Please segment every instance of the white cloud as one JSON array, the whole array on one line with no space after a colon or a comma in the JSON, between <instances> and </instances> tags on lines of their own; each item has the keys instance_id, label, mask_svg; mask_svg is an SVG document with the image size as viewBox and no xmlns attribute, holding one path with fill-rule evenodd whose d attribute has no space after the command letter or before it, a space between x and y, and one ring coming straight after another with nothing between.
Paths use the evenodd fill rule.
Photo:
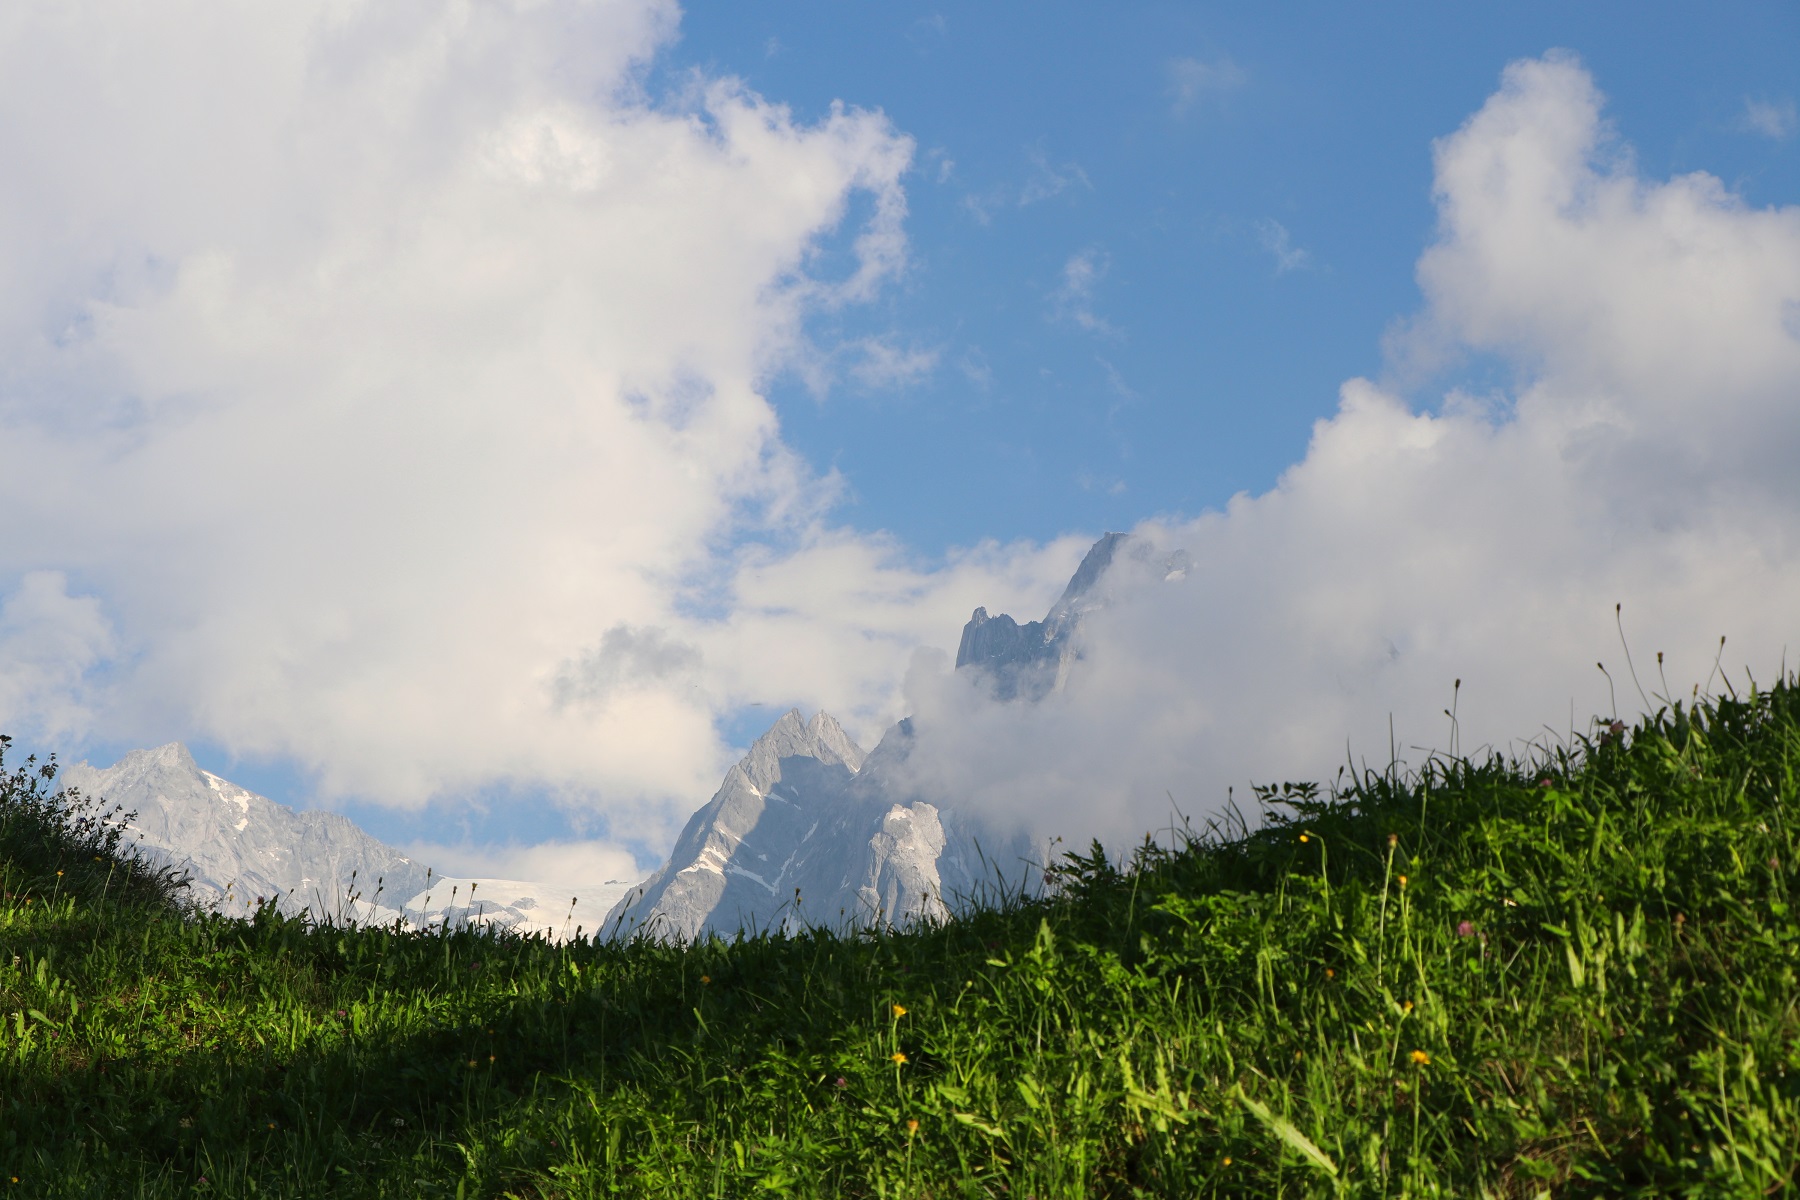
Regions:
<instances>
[{"instance_id":1,"label":"white cloud","mask_svg":"<svg viewBox=\"0 0 1800 1200\"><path fill-rule=\"evenodd\" d=\"M113 630L95 598L69 596L67 579L61 572L40 570L26 573L12 592L0 599L0 712L29 714L29 721L7 733L29 732L44 737L62 737L82 731L92 720L91 703L98 683L89 676L114 650Z\"/></svg>"},{"instance_id":2,"label":"white cloud","mask_svg":"<svg viewBox=\"0 0 1800 1200\"><path fill-rule=\"evenodd\" d=\"M0 247L10 267L0 291L0 726L144 745L179 736L320 771L323 792L400 805L493 786L542 786L610 819L609 836L654 846L716 785L725 755L714 721L755 700L831 708L866 742L905 709L896 687L918 645L944 645L976 604L1035 617L1075 566L1085 539L969 549L941 566L825 520L840 481L813 475L785 446L759 385L777 365L816 356L799 334L806 313L865 300L904 267L906 140L878 115L843 109L810 126L729 81L698 78L681 101L647 97L641 68L674 31L669 3L492 5L430 12L316 2L248 13L195 3L178 19L122 3L30 12L0 29ZM1173 583L1147 565L1094 626L1086 678L1036 712L983 706L921 661L906 686L956 794L1063 829L1125 837L1165 815L1164 789L1202 811L1251 778L1330 773L1345 745L1384 758L1390 711L1405 742L1444 741L1439 711L1459 677L1465 743L1530 736L1547 715L1605 709L1595 658L1615 661L1611 609L1622 600L1640 661L1669 650L1671 682L1704 679L1720 632L1734 661L1773 671L1800 587L1800 413L1800 209L1752 210L1708 175L1646 181L1605 150L1593 84L1574 62L1555 58L1512 66L1498 95L1437 151L1438 238L1418 266L1427 306L1408 336L1416 353L1501 355L1528 381L1499 409L1457 401L1421 413L1378 384L1356 379L1277 488L1202 517L1143 529L1195 565ZM1093 302L1108 260L1095 248L1065 262L1055 315L1106 334ZM858 191L874 200L845 277L808 273Z\"/></svg>"},{"instance_id":3,"label":"white cloud","mask_svg":"<svg viewBox=\"0 0 1800 1200\"><path fill-rule=\"evenodd\" d=\"M1309 266L1310 255L1304 248L1293 246L1289 231L1281 223L1269 218L1262 218L1255 225L1259 243L1274 258L1276 275Z\"/></svg>"},{"instance_id":4,"label":"white cloud","mask_svg":"<svg viewBox=\"0 0 1800 1200\"><path fill-rule=\"evenodd\" d=\"M995 211L1007 203L1008 195L1006 188L997 186L978 193L966 193L960 201L960 207L982 226L991 225Z\"/></svg>"},{"instance_id":5,"label":"white cloud","mask_svg":"<svg viewBox=\"0 0 1800 1200\"><path fill-rule=\"evenodd\" d=\"M1110 270L1111 257L1098 248L1088 248L1074 254L1064 263L1060 285L1050 296L1053 314L1057 319L1071 322L1087 332L1113 337L1118 336L1118 330L1094 311L1093 301L1099 284Z\"/></svg>"},{"instance_id":6,"label":"white cloud","mask_svg":"<svg viewBox=\"0 0 1800 1200\"><path fill-rule=\"evenodd\" d=\"M1076 162L1053 163L1041 142L1027 147L1025 153L1029 169L1022 184L997 183L980 190L964 193L959 206L981 225L990 225L998 212L1009 207L1024 208L1056 198L1076 188L1092 191L1092 183L1084 169ZM948 182L955 165L946 159L938 174L938 183Z\"/></svg>"},{"instance_id":7,"label":"white cloud","mask_svg":"<svg viewBox=\"0 0 1800 1200\"><path fill-rule=\"evenodd\" d=\"M1127 484L1120 478L1098 476L1084 468L1075 473L1075 482L1080 489L1086 492L1102 492L1108 495L1122 495L1127 489Z\"/></svg>"},{"instance_id":8,"label":"white cloud","mask_svg":"<svg viewBox=\"0 0 1800 1200\"><path fill-rule=\"evenodd\" d=\"M1153 555L1122 570L1112 607L1093 618L1084 666L1067 691L1033 709L989 703L927 655L908 680L924 762L937 764L933 785L1075 839L1095 833L1120 843L1169 820L1169 792L1192 815L1217 813L1229 786L1331 776L1347 756L1385 767L1391 715L1400 746L1446 746L1456 679L1462 747L1507 746L1612 713L1601 659L1620 681L1620 706L1638 707L1613 622L1617 602L1645 689L1664 690L1653 659L1665 651L1667 687L1681 696L1708 678L1721 634L1739 687L1747 667L1766 683L1800 640L1793 601L1800 586L1800 341L1783 322L1800 293L1800 208L1753 209L1707 174L1646 180L1609 144L1592 80L1572 58L1516 62L1482 110L1436 147L1437 237L1418 265L1427 304L1413 332L1425 342L1506 359L1525 381L1498 410L1455 398L1424 412L1374 381L1348 381L1335 416L1316 425L1307 454L1270 490L1190 521L1150 522L1139 530L1149 542L1187 554L1185 576Z\"/></svg>"},{"instance_id":9,"label":"white cloud","mask_svg":"<svg viewBox=\"0 0 1800 1200\"><path fill-rule=\"evenodd\" d=\"M776 367L811 355L799 332L806 313L864 301L906 265L904 175L913 145L878 114L842 108L809 125L730 80L696 77L673 99L646 93L645 65L675 34L676 6L663 0L391 6L308 0L263 11L190 3L153 11L123 1L20 11L0 26L0 147L11 181L0 193L0 504L9 516L0 540L0 727L143 745L177 736L318 772L322 794L404 805L495 785L544 787L613 818L612 833L655 841L715 786L726 755L714 719L770 691L874 725L893 715L906 651L996 590L1016 595L1065 569L1068 545L1015 555L980 547L939 572L907 565L895 547L821 526L839 481L815 476L785 447L759 385ZM866 368L898 379L923 368L919 351L863 352ZM815 273L826 237L849 238L854 264L837 278ZM859 229L841 229L857 194L873 214Z\"/></svg>"},{"instance_id":10,"label":"white cloud","mask_svg":"<svg viewBox=\"0 0 1800 1200\"><path fill-rule=\"evenodd\" d=\"M956 365L968 382L979 390L986 391L992 387L994 380L994 371L985 353L979 346L969 345L958 359Z\"/></svg>"},{"instance_id":11,"label":"white cloud","mask_svg":"<svg viewBox=\"0 0 1800 1200\"><path fill-rule=\"evenodd\" d=\"M1776 101L1746 97L1744 110L1740 118L1740 124L1746 130L1777 140L1784 140L1792 135L1800 124L1800 112L1792 98Z\"/></svg>"},{"instance_id":12,"label":"white cloud","mask_svg":"<svg viewBox=\"0 0 1800 1200\"><path fill-rule=\"evenodd\" d=\"M1084 169L1076 162L1053 163L1040 143L1027 149L1027 157L1031 170L1019 193L1018 206L1024 207L1054 198L1075 187L1091 190L1092 185Z\"/></svg>"},{"instance_id":13,"label":"white cloud","mask_svg":"<svg viewBox=\"0 0 1800 1200\"><path fill-rule=\"evenodd\" d=\"M815 397L822 399L837 385L846 379L864 391L883 391L915 386L929 378L936 369L941 355L937 349L904 342L898 334L888 333L844 339L828 347L802 346L789 363ZM816 509L822 515L823 505Z\"/></svg>"},{"instance_id":14,"label":"white cloud","mask_svg":"<svg viewBox=\"0 0 1800 1200\"><path fill-rule=\"evenodd\" d=\"M852 379L865 389L878 390L914 386L927 379L936 368L940 355L935 349L901 345L895 337L888 336L857 339L852 345L852 360L848 369Z\"/></svg>"},{"instance_id":15,"label":"white cloud","mask_svg":"<svg viewBox=\"0 0 1800 1200\"><path fill-rule=\"evenodd\" d=\"M419 842L405 848L417 861L431 863L438 872L447 877L500 878L535 882L566 893L573 899L597 883L612 882L636 883L643 873L631 856L604 841L546 842L535 845L497 846Z\"/></svg>"},{"instance_id":16,"label":"white cloud","mask_svg":"<svg viewBox=\"0 0 1800 1200\"><path fill-rule=\"evenodd\" d=\"M1248 73L1229 58L1222 57L1210 62L1190 57L1182 57L1170 61L1167 66L1168 88L1173 113L1178 116L1186 115L1202 97L1237 90L1248 82Z\"/></svg>"}]
</instances>

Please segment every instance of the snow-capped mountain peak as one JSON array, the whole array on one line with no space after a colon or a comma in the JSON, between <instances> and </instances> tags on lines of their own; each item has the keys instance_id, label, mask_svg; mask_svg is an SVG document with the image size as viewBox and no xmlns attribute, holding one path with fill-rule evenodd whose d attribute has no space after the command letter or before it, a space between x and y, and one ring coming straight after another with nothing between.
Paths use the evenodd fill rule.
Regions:
<instances>
[{"instance_id":1,"label":"snow-capped mountain peak","mask_svg":"<svg viewBox=\"0 0 1800 1200\"><path fill-rule=\"evenodd\" d=\"M267 899L289 914L309 913L316 919L427 927L445 923L476 923L557 937L571 935L578 925L589 935L597 931L607 910L630 886L617 881L596 882L581 899L573 901L558 888L514 880L442 877L404 852L377 840L337 813L296 811L200 768L184 744L132 751L108 769L81 763L63 768L60 784L100 798L133 814L125 828L127 841L152 861L175 866L189 876L188 898L199 906L230 915L245 915Z\"/></svg>"}]
</instances>

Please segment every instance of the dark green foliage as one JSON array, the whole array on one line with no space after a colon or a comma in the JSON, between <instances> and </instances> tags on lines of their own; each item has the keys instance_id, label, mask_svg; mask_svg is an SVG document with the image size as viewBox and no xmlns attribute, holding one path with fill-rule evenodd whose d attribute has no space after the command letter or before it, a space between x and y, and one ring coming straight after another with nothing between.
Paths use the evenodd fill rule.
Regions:
<instances>
[{"instance_id":1,"label":"dark green foliage","mask_svg":"<svg viewBox=\"0 0 1800 1200\"><path fill-rule=\"evenodd\" d=\"M1800 930L1793 904L1800 692L1790 680L1770 692L1665 711L1634 729L1529 762L1434 760L1416 775L1370 774L1330 797L1307 785L1270 790L1259 827L1213 828L1173 848L1147 844L1128 864L1070 855L1050 900L1007 902L947 926L891 935L564 946L468 933L425 936L307 925L265 909L248 923L179 912L165 887L124 887L95 826L56 825L30 772L7 776L0 829L6 899L0 906L0 1173L16 1195L616 1196L1752 1196L1792 1191L1800 1148Z\"/></svg>"},{"instance_id":2,"label":"dark green foliage","mask_svg":"<svg viewBox=\"0 0 1800 1200\"><path fill-rule=\"evenodd\" d=\"M125 823L136 816L70 790L58 794L53 785L57 770L54 760L40 764L34 756L8 774L3 767L12 738L0 735L0 879L5 879L5 901L9 906L74 899L95 905L108 899L165 906L175 903L183 883L176 873L120 849Z\"/></svg>"}]
</instances>

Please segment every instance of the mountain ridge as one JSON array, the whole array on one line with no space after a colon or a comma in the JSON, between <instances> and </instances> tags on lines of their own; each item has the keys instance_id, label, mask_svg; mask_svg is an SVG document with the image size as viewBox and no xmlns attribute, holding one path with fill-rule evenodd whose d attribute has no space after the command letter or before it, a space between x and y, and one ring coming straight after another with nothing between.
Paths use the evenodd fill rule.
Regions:
<instances>
[{"instance_id":1,"label":"mountain ridge","mask_svg":"<svg viewBox=\"0 0 1800 1200\"><path fill-rule=\"evenodd\" d=\"M893 725L865 756L822 709L807 723L796 708L782 715L728 772L714 796L692 815L664 864L608 912L605 929L609 937L641 932L673 940L820 926L842 928L948 919L967 902L996 889L1032 888L1039 881L1051 848L1028 834L993 827L949 798L922 794L908 763L915 742L909 718ZM955 669L981 679L997 701L1034 703L1064 685L1080 657L1077 636L1083 616L1105 602L1096 590L1131 535L1109 532L1093 545L1044 619L1023 624L977 607L963 630ZM823 743L824 730L843 742Z\"/></svg>"},{"instance_id":2,"label":"mountain ridge","mask_svg":"<svg viewBox=\"0 0 1800 1200\"><path fill-rule=\"evenodd\" d=\"M607 909L630 885L617 881L591 889L588 901L559 902L545 885L511 879L447 877L371 835L340 814L319 810L295 810L200 768L185 744L172 742L159 747L131 751L107 769L80 762L61 769L59 786L98 797L131 813L124 825L125 841L151 861L185 873L189 900L202 909L241 917L268 900L289 915L366 924L400 924L414 928L476 924L559 938L572 934L578 925L590 934L598 929Z\"/></svg>"}]
</instances>

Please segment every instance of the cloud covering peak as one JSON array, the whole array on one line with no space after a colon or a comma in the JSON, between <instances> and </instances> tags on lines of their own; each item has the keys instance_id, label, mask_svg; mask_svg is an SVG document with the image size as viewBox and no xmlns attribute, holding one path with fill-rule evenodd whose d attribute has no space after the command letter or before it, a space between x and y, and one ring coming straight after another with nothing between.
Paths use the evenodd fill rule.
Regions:
<instances>
[{"instance_id":1,"label":"cloud covering peak","mask_svg":"<svg viewBox=\"0 0 1800 1200\"><path fill-rule=\"evenodd\" d=\"M1710 175L1645 180L1605 125L1594 83L1576 60L1557 54L1509 66L1497 94L1436 149L1437 236L1418 266L1427 306L1396 338L1404 367L1448 367L1469 354L1497 357L1519 382L1508 394L1451 393L1422 410L1391 386L1358 378L1343 385L1337 414L1316 424L1305 456L1269 491L1192 520L1150 521L1136 532L1163 554L1183 550L1192 569L1170 574L1156 555L1124 560L1108 581L1110 601L1083 625L1083 660L1064 691L1035 706L999 705L928 660L908 679L921 762L937 774L931 786L1059 833L1127 840L1170 819L1169 794L1190 814L1216 812L1228 788L1295 778L1329 779L1347 761L1387 765L1391 724L1403 757L1448 744L1455 681L1461 746L1519 747L1534 735L1580 733L1614 704L1596 660L1616 667L1621 710L1642 704L1625 670L1614 614L1619 603L1646 691L1685 693L1708 678L1721 635L1729 635L1724 667L1773 675L1797 630L1793 600L1800 589L1800 320L1800 209L1750 210ZM1666 686L1650 664L1667 651Z\"/></svg>"},{"instance_id":2,"label":"cloud covering peak","mask_svg":"<svg viewBox=\"0 0 1800 1200\"><path fill-rule=\"evenodd\" d=\"M287 757L320 773L322 792L413 805L434 794L510 782L561 789L657 832L670 796L705 794L725 757L713 719L761 688L864 713L889 703L921 595L958 584L891 567L892 548L818 525L837 490L785 447L762 381L801 353L806 313L864 300L906 264L904 188L913 144L878 113L839 107L808 124L728 78L689 77L673 94L650 94L645 67L675 34L676 6L665 1L399 4L302 1L267 12L188 4L179 13L105 2L23 9L0 21L0 151L10 167L0 198L0 510L0 723L67 742L205 739L242 754ZM808 596L839 599L838 569L907 603L811 621ZM790 670L743 648L788 620L805 625L818 657Z\"/></svg>"},{"instance_id":3,"label":"cloud covering peak","mask_svg":"<svg viewBox=\"0 0 1800 1200\"><path fill-rule=\"evenodd\" d=\"M1772 671L1789 639L1800 572L1800 209L1751 209L1711 175L1647 179L1606 124L1593 80L1563 54L1513 64L1484 108L1435 147L1438 230L1418 265L1424 309L1392 334L1393 379L1352 381L1273 490L1136 530L1187 571L1116 570L1068 687L1035 706L998 705L913 649L949 643L972 608L1039 616L1093 538L978 547L922 567L891 539L831 522L841 483L791 452L763 391L772 372L840 352L805 345L806 315L867 300L904 269L908 138L879 113L840 107L809 123L731 79L698 75L653 95L647 68L675 34L675 6L650 0L435 5L297 1L270 15L193 4L180 16L97 0L0 18L0 257L0 727L64 743L202 741L316 770L322 792L400 805L507 784L546 788L611 818L608 835L657 846L731 761L719 718L758 700L832 710L864 741L910 709L922 754L949 795L1071 837L1128 838L1167 819L1168 795L1202 813L1251 780L1330 775L1347 753L1385 763L1391 715L1401 746L1445 743L1454 679L1465 747L1532 737L1546 718L1611 713L1595 659L1617 660L1616 602L1643 663L1663 649L1673 688L1706 678L1721 633L1729 666ZM1414 394L1469 361L1503 367L1505 391Z\"/></svg>"}]
</instances>

